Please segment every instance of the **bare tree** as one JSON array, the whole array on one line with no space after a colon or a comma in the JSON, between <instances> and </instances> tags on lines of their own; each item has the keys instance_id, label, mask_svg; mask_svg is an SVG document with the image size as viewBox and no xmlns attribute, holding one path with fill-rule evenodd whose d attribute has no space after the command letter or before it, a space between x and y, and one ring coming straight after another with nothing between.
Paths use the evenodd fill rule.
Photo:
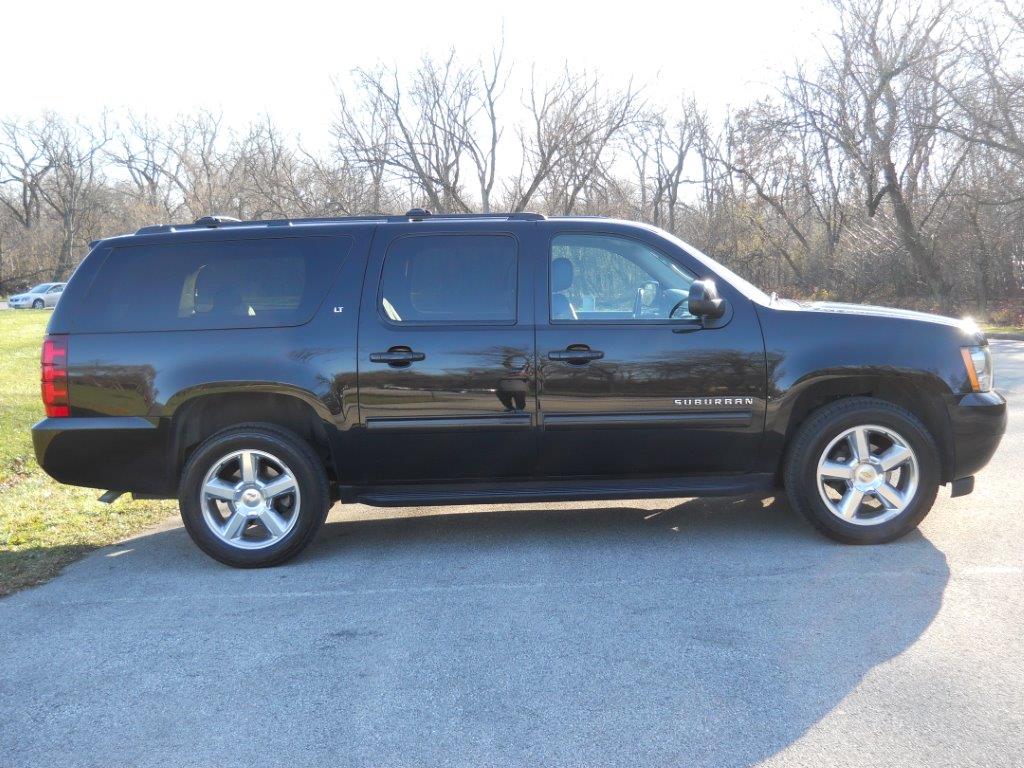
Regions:
<instances>
[{"instance_id":1,"label":"bare tree","mask_svg":"<svg viewBox=\"0 0 1024 768\"><path fill-rule=\"evenodd\" d=\"M70 273L87 241L82 236L89 218L97 213L103 186L101 153L108 140L106 117L102 118L98 127L94 128L78 123L69 123L51 113L37 130L36 139L50 170L39 186L39 197L57 218L60 226L60 240L51 279L59 280Z\"/></svg>"},{"instance_id":2,"label":"bare tree","mask_svg":"<svg viewBox=\"0 0 1024 768\"><path fill-rule=\"evenodd\" d=\"M44 178L52 169L52 164L39 140L40 135L36 126L12 120L0 121L0 203L22 227L30 228L40 216L40 187Z\"/></svg>"},{"instance_id":3,"label":"bare tree","mask_svg":"<svg viewBox=\"0 0 1024 768\"><path fill-rule=\"evenodd\" d=\"M222 125L222 116L206 111L179 118L166 135L165 144L169 154L161 170L179 196L185 210L193 218L214 213L241 214L239 198L232 184L233 163L223 148L227 138Z\"/></svg>"},{"instance_id":4,"label":"bare tree","mask_svg":"<svg viewBox=\"0 0 1024 768\"><path fill-rule=\"evenodd\" d=\"M1024 164L1024 73L1021 69L1020 49L1024 44L1024 10L1014 8L1005 0L999 4L1003 17L976 16L962 22L958 31L958 53L969 63L952 72L950 77L938 79L936 83L952 100L957 109L938 126L958 137L1011 156Z\"/></svg>"},{"instance_id":5,"label":"bare tree","mask_svg":"<svg viewBox=\"0 0 1024 768\"><path fill-rule=\"evenodd\" d=\"M937 300L950 297L951 287L925 230L940 204L934 193L951 184L960 166L955 158L941 169L933 153L938 149L936 124L947 107L942 89L935 85L950 64L948 35L952 16L949 2L908 7L890 0L834 0L839 16L839 29L835 36L835 51L828 51L826 63L818 73L799 72L790 79L789 96L826 136L846 153L863 180L867 215L874 216L883 201L888 201L908 255ZM922 193L930 186L933 191L930 202Z\"/></svg>"},{"instance_id":6,"label":"bare tree","mask_svg":"<svg viewBox=\"0 0 1024 768\"><path fill-rule=\"evenodd\" d=\"M118 125L106 152L113 166L124 170L128 177L130 194L149 211L159 212L168 217L173 217L178 206L175 200L168 170L171 165L172 153L163 129L150 119L129 114L124 124Z\"/></svg>"},{"instance_id":7,"label":"bare tree","mask_svg":"<svg viewBox=\"0 0 1024 768\"><path fill-rule=\"evenodd\" d=\"M441 62L425 57L406 86L394 68L357 69L355 73L357 99L351 100L343 91L340 95L341 112L333 130L342 157L367 170L380 187L390 175L401 182L413 184L433 211L471 211L478 203L467 195L465 176L472 166L480 205L488 211L497 172L497 151L501 133L497 117L497 106L507 77L500 48L494 55L489 66L461 67L453 51Z\"/></svg>"},{"instance_id":8,"label":"bare tree","mask_svg":"<svg viewBox=\"0 0 1024 768\"><path fill-rule=\"evenodd\" d=\"M847 199L851 193L845 158L833 141L800 110L791 108L792 102L765 100L740 111L728 121L721 139L710 144L715 162L735 180L737 197L750 202L741 209L751 226L758 231L768 247L786 263L796 284L806 290L820 284L825 274L835 269L835 253L848 219Z\"/></svg>"},{"instance_id":9,"label":"bare tree","mask_svg":"<svg viewBox=\"0 0 1024 768\"><path fill-rule=\"evenodd\" d=\"M630 82L624 90L607 92L602 89L596 76L565 71L551 84L543 88L532 78L525 105L529 115L529 123L518 130L521 145L522 163L519 173L511 182L506 192L513 211L525 210L542 191L547 207L562 213L572 213L576 208L580 196L589 186L607 182L616 144L625 138L629 129L639 118L641 111L639 95Z\"/></svg>"}]
</instances>

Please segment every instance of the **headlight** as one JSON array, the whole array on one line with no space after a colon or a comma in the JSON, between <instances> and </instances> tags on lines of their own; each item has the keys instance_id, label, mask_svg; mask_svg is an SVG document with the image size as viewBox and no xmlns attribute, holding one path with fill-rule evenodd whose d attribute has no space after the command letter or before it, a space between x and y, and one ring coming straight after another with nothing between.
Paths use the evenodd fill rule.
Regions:
<instances>
[{"instance_id":1,"label":"headlight","mask_svg":"<svg viewBox=\"0 0 1024 768\"><path fill-rule=\"evenodd\" d=\"M991 390L993 385L993 368L990 350L987 346L962 347L961 352L971 386L974 392L987 392Z\"/></svg>"}]
</instances>

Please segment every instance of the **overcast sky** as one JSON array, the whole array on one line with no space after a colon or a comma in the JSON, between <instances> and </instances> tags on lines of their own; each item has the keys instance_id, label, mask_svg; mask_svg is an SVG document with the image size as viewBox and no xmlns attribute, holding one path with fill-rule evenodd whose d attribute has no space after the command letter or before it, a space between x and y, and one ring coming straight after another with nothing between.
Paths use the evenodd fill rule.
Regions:
<instances>
[{"instance_id":1,"label":"overcast sky","mask_svg":"<svg viewBox=\"0 0 1024 768\"><path fill-rule=\"evenodd\" d=\"M779 71L788 69L796 58L814 58L829 27L830 13L821 0L764 1L579 3L539 2L331 2L225 3L174 0L122 2L16 2L1 11L6 71L0 82L0 117L30 117L46 109L90 119L104 109L137 111L164 120L202 107L222 112L230 125L242 125L267 112L282 127L314 146L324 140L336 107L334 80L344 81L353 68L383 62L411 68L426 51L442 56L453 47L466 62L488 55L504 31L507 55L524 75L534 65L540 77L565 65L599 71L608 84L625 84L631 77L653 101L673 105L683 92L692 92L713 112L749 101L771 91ZM513 82L509 98L519 101L519 85Z\"/></svg>"}]
</instances>

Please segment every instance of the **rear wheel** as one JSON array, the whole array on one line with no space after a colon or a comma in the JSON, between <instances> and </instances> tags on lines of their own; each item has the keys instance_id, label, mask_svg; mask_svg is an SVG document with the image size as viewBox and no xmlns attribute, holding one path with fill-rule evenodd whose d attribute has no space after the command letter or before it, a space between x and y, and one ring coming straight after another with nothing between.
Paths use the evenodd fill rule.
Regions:
<instances>
[{"instance_id":1,"label":"rear wheel","mask_svg":"<svg viewBox=\"0 0 1024 768\"><path fill-rule=\"evenodd\" d=\"M938 453L933 439L919 419L909 412L889 402L870 398L849 398L822 408L808 419L795 436L787 458L785 482L790 502L810 523L830 537L848 543L883 543L901 537L918 525L933 505L939 485Z\"/></svg>"},{"instance_id":2,"label":"rear wheel","mask_svg":"<svg viewBox=\"0 0 1024 768\"><path fill-rule=\"evenodd\" d=\"M241 426L220 432L203 442L191 456L184 469L179 491L179 503L183 522L194 542L205 552L221 562L238 567L261 567L279 564L297 555L313 538L323 523L331 504L327 480L322 462L308 445L289 431L268 425L255 424Z\"/></svg>"}]
</instances>

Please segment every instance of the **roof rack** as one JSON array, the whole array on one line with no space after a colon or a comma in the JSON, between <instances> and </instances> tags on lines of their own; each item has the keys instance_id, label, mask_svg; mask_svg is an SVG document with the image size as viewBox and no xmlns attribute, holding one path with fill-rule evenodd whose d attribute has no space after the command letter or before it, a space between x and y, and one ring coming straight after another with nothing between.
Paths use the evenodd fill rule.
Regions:
<instances>
[{"instance_id":1,"label":"roof rack","mask_svg":"<svg viewBox=\"0 0 1024 768\"><path fill-rule=\"evenodd\" d=\"M136 231L136 235L230 227L265 227L288 226L307 224L325 224L339 222L372 222L393 223L430 221L464 220L540 221L546 219L543 214L531 212L435 214L424 208L412 208L403 215L363 215L277 219L269 220L243 220L226 216L212 215L200 217L191 224L169 224L145 226Z\"/></svg>"},{"instance_id":2,"label":"roof rack","mask_svg":"<svg viewBox=\"0 0 1024 768\"><path fill-rule=\"evenodd\" d=\"M393 222L433 220L459 220L488 219L514 221L537 221L546 219L543 214L532 212L497 212L473 213L433 214L430 210L422 208L412 208L403 215L387 217L388 221Z\"/></svg>"},{"instance_id":3,"label":"roof rack","mask_svg":"<svg viewBox=\"0 0 1024 768\"><path fill-rule=\"evenodd\" d=\"M224 224L231 223L241 223L240 219L232 217L211 215L198 218L194 223L194 226L204 226L210 228L216 228Z\"/></svg>"}]
</instances>

